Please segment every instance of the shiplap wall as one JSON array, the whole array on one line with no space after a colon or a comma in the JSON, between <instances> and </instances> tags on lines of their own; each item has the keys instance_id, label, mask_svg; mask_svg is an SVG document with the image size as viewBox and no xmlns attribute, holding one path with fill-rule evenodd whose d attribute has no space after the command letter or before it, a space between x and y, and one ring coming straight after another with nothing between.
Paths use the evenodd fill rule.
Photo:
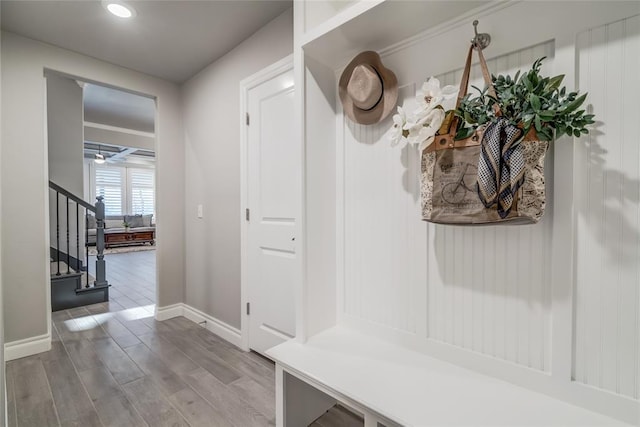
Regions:
<instances>
[{"instance_id":1,"label":"shiplap wall","mask_svg":"<svg viewBox=\"0 0 640 427\"><path fill-rule=\"evenodd\" d=\"M575 153L575 213L576 217L575 306L574 380L636 399L640 397L638 380L640 320L640 137L638 132L640 83L640 17L636 16L578 34L577 48L579 75L577 81L580 89L589 92L590 107L598 120L597 131L577 142Z\"/></svg>"},{"instance_id":2,"label":"shiplap wall","mask_svg":"<svg viewBox=\"0 0 640 427\"><path fill-rule=\"evenodd\" d=\"M358 126L346 119L339 133L338 178L339 210L339 237L338 320L357 325L368 325L385 336L406 343L447 344L543 372L575 384L581 390L603 390L624 398L618 401L640 400L640 138L636 124L640 115L637 98L640 93L640 19L638 15L608 24L573 25L581 30L563 32L557 45L553 40L489 59L491 72L513 74L517 69L528 68L536 58L547 55L542 72L548 75L566 73L569 84L589 93L589 107L599 120L589 137L575 140L566 137L557 144L573 144L554 161L550 150L547 165L548 212L539 224L527 226L458 227L427 224L420 220L419 176L420 160L416 146L391 147L386 133L393 124L390 118L375 126ZM429 41L394 49L388 58L401 80L399 104L413 111L415 91L422 82L414 66L429 63L414 57L429 49ZM560 235L567 238L573 233L573 249L552 259ZM460 80L461 68L439 75L442 84L455 84ZM568 174L554 179L552 172L561 170L560 160L573 167L573 184ZM570 326L566 297L569 285L573 287L573 321ZM574 198L554 211L554 189L557 197ZM573 333L573 343L556 343L565 334ZM476 66L472 75L475 85L483 86ZM430 71L425 64L424 78ZM552 321L552 313L561 315ZM460 52L460 66L465 54Z\"/></svg>"},{"instance_id":3,"label":"shiplap wall","mask_svg":"<svg viewBox=\"0 0 640 427\"><path fill-rule=\"evenodd\" d=\"M456 345L541 370L549 369L550 347L550 251L546 250L550 245L551 222L546 216L539 224L515 227L505 226L474 228L429 225L430 241L430 265L442 265L443 268L428 269L428 316L430 338ZM536 59L544 57L542 73L548 75L553 61L553 43L549 42L488 60L488 66L492 73L514 75L519 70L526 71ZM439 76L442 84L460 84L462 69ZM479 65L472 68L472 84L480 88L484 87ZM466 268L460 268L460 257L451 262L455 254L463 254Z\"/></svg>"},{"instance_id":4,"label":"shiplap wall","mask_svg":"<svg viewBox=\"0 0 640 427\"><path fill-rule=\"evenodd\" d=\"M344 137L344 200L345 237L344 298L345 314L376 323L427 339L437 340L544 371L549 369L550 345L549 239L552 222L545 219L536 225L524 226L457 227L427 224L420 220L419 153L414 146L391 147L385 131L391 126L388 119L376 126L359 126L348 121ZM553 61L553 43L549 42L488 60L489 68L496 73L515 73L516 69L528 68L535 59L546 55L545 68ZM422 82L403 85L398 103L413 111L415 90ZM439 76L442 84L459 84L462 68ZM480 71L476 65L472 71L472 84L483 87Z\"/></svg>"}]
</instances>

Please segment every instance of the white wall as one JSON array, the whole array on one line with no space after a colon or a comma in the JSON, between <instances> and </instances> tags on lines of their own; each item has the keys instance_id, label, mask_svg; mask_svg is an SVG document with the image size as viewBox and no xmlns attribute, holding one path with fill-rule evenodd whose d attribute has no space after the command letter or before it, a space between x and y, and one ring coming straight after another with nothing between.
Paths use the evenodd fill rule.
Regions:
<instances>
[{"instance_id":1,"label":"white wall","mask_svg":"<svg viewBox=\"0 0 640 427\"><path fill-rule=\"evenodd\" d=\"M77 195L81 195L83 191L82 172L83 150L83 101L82 88L72 79L51 73L47 77L47 123L48 145L49 179L68 190Z\"/></svg>"},{"instance_id":2,"label":"white wall","mask_svg":"<svg viewBox=\"0 0 640 427\"><path fill-rule=\"evenodd\" d=\"M268 24L233 50L185 83L183 90L186 162L185 208L186 212L186 303L236 328L240 328L240 123L239 81L290 54L293 49L292 10L288 10ZM204 219L197 219L196 211L198 203L204 206Z\"/></svg>"},{"instance_id":3,"label":"white wall","mask_svg":"<svg viewBox=\"0 0 640 427\"><path fill-rule=\"evenodd\" d=\"M82 89L75 80L52 73L48 73L46 77L47 103L47 123L49 179L79 197L83 196L83 93ZM67 233L66 219L67 209L66 197L60 196L56 198L56 192L49 191L50 247L59 248L63 253L84 260L84 208L80 211L77 220L80 232L76 234L76 203L72 201L68 203L68 211L70 220L69 233L69 246L66 239ZM81 237L80 245L75 244L77 237ZM56 208L59 214L56 219Z\"/></svg>"},{"instance_id":4,"label":"white wall","mask_svg":"<svg viewBox=\"0 0 640 427\"><path fill-rule=\"evenodd\" d=\"M5 113L2 117L2 209L1 213L3 266L2 281L6 284L4 298L6 337L8 342L50 334L49 307L47 148L46 143L46 107L44 70L49 69L87 80L107 84L127 90L156 97L157 113L157 173L158 245L157 250L158 304L162 306L182 302L184 295L184 208L182 203L184 188L184 155L182 119L179 88L174 84L85 56L5 32L2 36L2 109ZM21 184L15 184L18 176Z\"/></svg>"},{"instance_id":5,"label":"white wall","mask_svg":"<svg viewBox=\"0 0 640 427\"><path fill-rule=\"evenodd\" d=\"M1 351L4 347L4 321L3 298L2 273L2 244L0 247L0 426L4 426L7 424L6 401L6 391L5 368L4 351ZM2 178L0 173L0 212L2 212ZM2 162L2 136L0 132L0 166ZM0 82L2 78L2 60L0 55ZM0 243L2 240L2 224L0 220ZM2 103L0 103L0 123L2 118ZM2 96L2 87L0 84L0 100ZM2 32L0 32L0 46L2 41Z\"/></svg>"},{"instance_id":6,"label":"white wall","mask_svg":"<svg viewBox=\"0 0 640 427\"><path fill-rule=\"evenodd\" d=\"M85 141L119 146L139 148L154 151L155 143L155 139L152 133L141 132L124 128L102 127L98 127L94 125L88 125L84 127L84 137ZM100 122L94 122L94 124Z\"/></svg>"}]
</instances>

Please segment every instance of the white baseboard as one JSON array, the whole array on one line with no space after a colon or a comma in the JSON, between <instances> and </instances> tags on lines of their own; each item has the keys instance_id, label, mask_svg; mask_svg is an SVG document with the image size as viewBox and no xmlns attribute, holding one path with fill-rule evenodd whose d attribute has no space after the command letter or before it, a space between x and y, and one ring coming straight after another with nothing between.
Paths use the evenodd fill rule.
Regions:
<instances>
[{"instance_id":1,"label":"white baseboard","mask_svg":"<svg viewBox=\"0 0 640 427\"><path fill-rule=\"evenodd\" d=\"M241 331L234 327L199 310L183 303L179 303L168 306L157 308L155 317L157 321L162 321L179 316L183 316L197 324L206 322L206 329L221 337L232 344L242 348L242 336Z\"/></svg>"},{"instance_id":2,"label":"white baseboard","mask_svg":"<svg viewBox=\"0 0 640 427\"><path fill-rule=\"evenodd\" d=\"M184 307L184 317L194 322L199 324L204 321L206 321L206 328L210 331L238 347L242 347L242 335L240 330L226 323L204 313L192 307L185 304Z\"/></svg>"},{"instance_id":3,"label":"white baseboard","mask_svg":"<svg viewBox=\"0 0 640 427\"><path fill-rule=\"evenodd\" d=\"M42 335L10 342L4 344L4 354L5 362L29 356L48 351L51 349L51 334L44 334Z\"/></svg>"},{"instance_id":4,"label":"white baseboard","mask_svg":"<svg viewBox=\"0 0 640 427\"><path fill-rule=\"evenodd\" d=\"M164 307L157 307L155 315L156 320L161 321L167 320L176 317L183 315L183 303L174 304Z\"/></svg>"}]
</instances>

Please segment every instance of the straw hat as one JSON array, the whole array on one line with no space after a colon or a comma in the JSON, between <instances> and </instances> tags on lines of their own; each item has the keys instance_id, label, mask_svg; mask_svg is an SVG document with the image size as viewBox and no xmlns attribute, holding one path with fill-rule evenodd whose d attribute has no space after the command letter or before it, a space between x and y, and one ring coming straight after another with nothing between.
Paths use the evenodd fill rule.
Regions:
<instances>
[{"instance_id":1,"label":"straw hat","mask_svg":"<svg viewBox=\"0 0 640 427\"><path fill-rule=\"evenodd\" d=\"M397 78L392 71L384 67L378 54L372 51L366 51L357 55L346 67L339 80L339 95L345 112L354 122L362 124L372 124L380 122L390 114L395 108L398 95Z\"/></svg>"}]
</instances>

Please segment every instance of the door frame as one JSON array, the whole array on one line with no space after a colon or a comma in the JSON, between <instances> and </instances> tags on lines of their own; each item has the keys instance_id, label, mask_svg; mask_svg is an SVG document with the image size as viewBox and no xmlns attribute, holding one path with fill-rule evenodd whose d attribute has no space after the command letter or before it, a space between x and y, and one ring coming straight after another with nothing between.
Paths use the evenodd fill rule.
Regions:
<instances>
[{"instance_id":1,"label":"door frame","mask_svg":"<svg viewBox=\"0 0 640 427\"><path fill-rule=\"evenodd\" d=\"M247 251L248 245L248 222L245 217L245 209L249 208L248 173L248 129L247 120L249 91L259 85L286 72L293 70L293 55L291 54L244 79L240 83L240 162L241 200L240 204L241 240L241 302L240 306L241 318L241 348L246 351L250 351L249 342L249 317L246 310L249 290L248 275L248 255ZM292 121L292 127L296 124Z\"/></svg>"}]
</instances>

